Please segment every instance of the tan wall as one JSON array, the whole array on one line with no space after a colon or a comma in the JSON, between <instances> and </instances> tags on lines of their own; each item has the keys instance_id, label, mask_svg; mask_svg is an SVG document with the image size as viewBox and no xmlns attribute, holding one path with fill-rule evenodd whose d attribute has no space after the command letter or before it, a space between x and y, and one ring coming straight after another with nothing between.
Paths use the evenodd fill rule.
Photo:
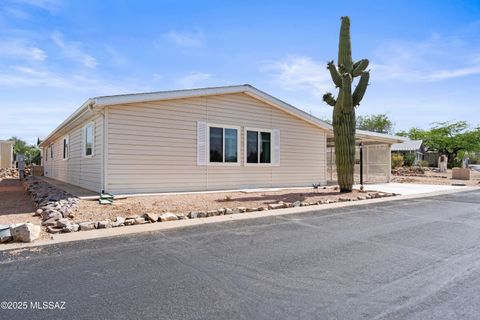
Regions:
<instances>
[{"instance_id":1,"label":"tan wall","mask_svg":"<svg viewBox=\"0 0 480 320\"><path fill-rule=\"evenodd\" d=\"M107 170L107 191L117 193L160 192L231 189L261 187L308 186L315 182L326 183L326 136L324 131L319 128L245 94L226 95L111 106L107 110L108 133ZM240 126L240 165L204 166L197 166L197 120L216 124ZM244 127L250 127L266 129L280 129L281 143L280 147L281 157L280 166L244 166Z\"/></svg>"},{"instance_id":2,"label":"tan wall","mask_svg":"<svg viewBox=\"0 0 480 320\"><path fill-rule=\"evenodd\" d=\"M0 168L8 168L12 167L13 159L13 145L10 143L6 143L0 142Z\"/></svg>"},{"instance_id":3,"label":"tan wall","mask_svg":"<svg viewBox=\"0 0 480 320\"><path fill-rule=\"evenodd\" d=\"M102 187L101 184L102 180L101 175L103 133L102 129L103 123L103 117L98 115L91 118L75 128L68 133L70 144L70 148L69 159L63 160L63 139L64 135L55 140L53 148L54 152L53 160L50 156L50 151L46 152L47 159L44 158L45 153L42 153L45 176L70 183L91 190L100 192ZM83 129L86 124L93 121L95 122L94 143L94 155L91 157L83 157Z\"/></svg>"}]
</instances>

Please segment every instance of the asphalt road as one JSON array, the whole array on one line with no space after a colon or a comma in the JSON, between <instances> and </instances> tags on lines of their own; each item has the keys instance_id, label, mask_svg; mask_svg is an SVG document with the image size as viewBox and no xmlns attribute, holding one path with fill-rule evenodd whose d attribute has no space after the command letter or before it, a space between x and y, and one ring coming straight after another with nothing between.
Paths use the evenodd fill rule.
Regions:
<instances>
[{"instance_id":1,"label":"asphalt road","mask_svg":"<svg viewBox=\"0 0 480 320\"><path fill-rule=\"evenodd\" d=\"M28 302L27 310L0 310L0 319L308 319L480 319L480 190L444 196L355 207L186 228L177 230L50 246L37 251L0 254L0 301ZM66 309L38 310L44 301L61 302L54 307Z\"/></svg>"}]
</instances>

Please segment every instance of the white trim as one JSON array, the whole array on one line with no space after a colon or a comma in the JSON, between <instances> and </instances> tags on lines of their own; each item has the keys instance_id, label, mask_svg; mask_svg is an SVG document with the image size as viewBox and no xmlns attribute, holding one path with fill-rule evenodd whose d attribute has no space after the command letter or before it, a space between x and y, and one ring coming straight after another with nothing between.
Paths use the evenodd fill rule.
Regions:
<instances>
[{"instance_id":1,"label":"white trim","mask_svg":"<svg viewBox=\"0 0 480 320\"><path fill-rule=\"evenodd\" d=\"M82 147L83 145L82 154L83 158L92 158L95 154L94 150L95 144L95 121L90 121L83 126L82 131ZM86 130L88 126L92 126L92 153L91 155L87 155L86 152Z\"/></svg>"},{"instance_id":2,"label":"white trim","mask_svg":"<svg viewBox=\"0 0 480 320\"><path fill-rule=\"evenodd\" d=\"M207 153L207 166L240 166L240 142L241 128L240 126L236 126L221 124L211 123L207 123L207 134L206 139L207 139L206 143ZM222 152L223 162L210 162L210 127L220 128L224 129L223 130L223 135ZM232 129L237 130L237 162L225 162L225 129Z\"/></svg>"},{"instance_id":3,"label":"white trim","mask_svg":"<svg viewBox=\"0 0 480 320\"><path fill-rule=\"evenodd\" d=\"M61 138L62 144L62 160L68 160L70 155L70 143L69 134L66 135ZM65 154L65 139L67 142L67 153L65 157Z\"/></svg>"},{"instance_id":4,"label":"white trim","mask_svg":"<svg viewBox=\"0 0 480 320\"><path fill-rule=\"evenodd\" d=\"M275 166L279 166L279 164L277 164L273 163L272 159L273 149L273 133L274 129L255 128L249 127L245 127L244 130L244 166L270 167ZM261 142L258 133L257 136L257 147L258 153L257 157L259 162L257 163L248 163L247 160L247 131L255 131L259 133L262 132L266 132L270 133L270 163L260 163L260 149L261 151L260 144Z\"/></svg>"}]
</instances>

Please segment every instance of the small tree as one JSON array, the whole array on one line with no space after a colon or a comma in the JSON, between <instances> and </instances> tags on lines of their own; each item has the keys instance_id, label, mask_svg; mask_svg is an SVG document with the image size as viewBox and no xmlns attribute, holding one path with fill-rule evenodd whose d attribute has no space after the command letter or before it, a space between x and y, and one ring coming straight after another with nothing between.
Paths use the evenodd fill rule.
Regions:
<instances>
[{"instance_id":1,"label":"small tree","mask_svg":"<svg viewBox=\"0 0 480 320\"><path fill-rule=\"evenodd\" d=\"M357 118L357 129L370 131L375 132L388 134L393 132L393 123L386 114L371 114L373 115L359 116Z\"/></svg>"},{"instance_id":2,"label":"small tree","mask_svg":"<svg viewBox=\"0 0 480 320\"><path fill-rule=\"evenodd\" d=\"M13 151L15 160L16 160L17 154L22 153L20 154L24 154L25 158L25 163L28 165L33 163L38 164L40 164L41 154L40 155L40 150L37 146L33 145L28 145L27 142L19 138L14 136L9 139L10 141L14 141Z\"/></svg>"}]
</instances>

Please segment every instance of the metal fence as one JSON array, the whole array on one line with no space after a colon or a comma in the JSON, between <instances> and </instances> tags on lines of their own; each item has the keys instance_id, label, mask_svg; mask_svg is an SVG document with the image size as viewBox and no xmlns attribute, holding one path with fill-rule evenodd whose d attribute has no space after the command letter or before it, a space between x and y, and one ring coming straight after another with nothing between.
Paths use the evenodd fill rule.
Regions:
<instances>
[{"instance_id":1,"label":"metal fence","mask_svg":"<svg viewBox=\"0 0 480 320\"><path fill-rule=\"evenodd\" d=\"M389 182L390 178L391 162L390 146L386 144L377 144L373 145L363 145L363 179L364 183L382 183ZM328 183L337 183L337 177L335 161L335 147L327 147L327 179ZM356 148L355 161L355 168L354 177L355 183L360 183L360 149L358 145Z\"/></svg>"}]
</instances>

